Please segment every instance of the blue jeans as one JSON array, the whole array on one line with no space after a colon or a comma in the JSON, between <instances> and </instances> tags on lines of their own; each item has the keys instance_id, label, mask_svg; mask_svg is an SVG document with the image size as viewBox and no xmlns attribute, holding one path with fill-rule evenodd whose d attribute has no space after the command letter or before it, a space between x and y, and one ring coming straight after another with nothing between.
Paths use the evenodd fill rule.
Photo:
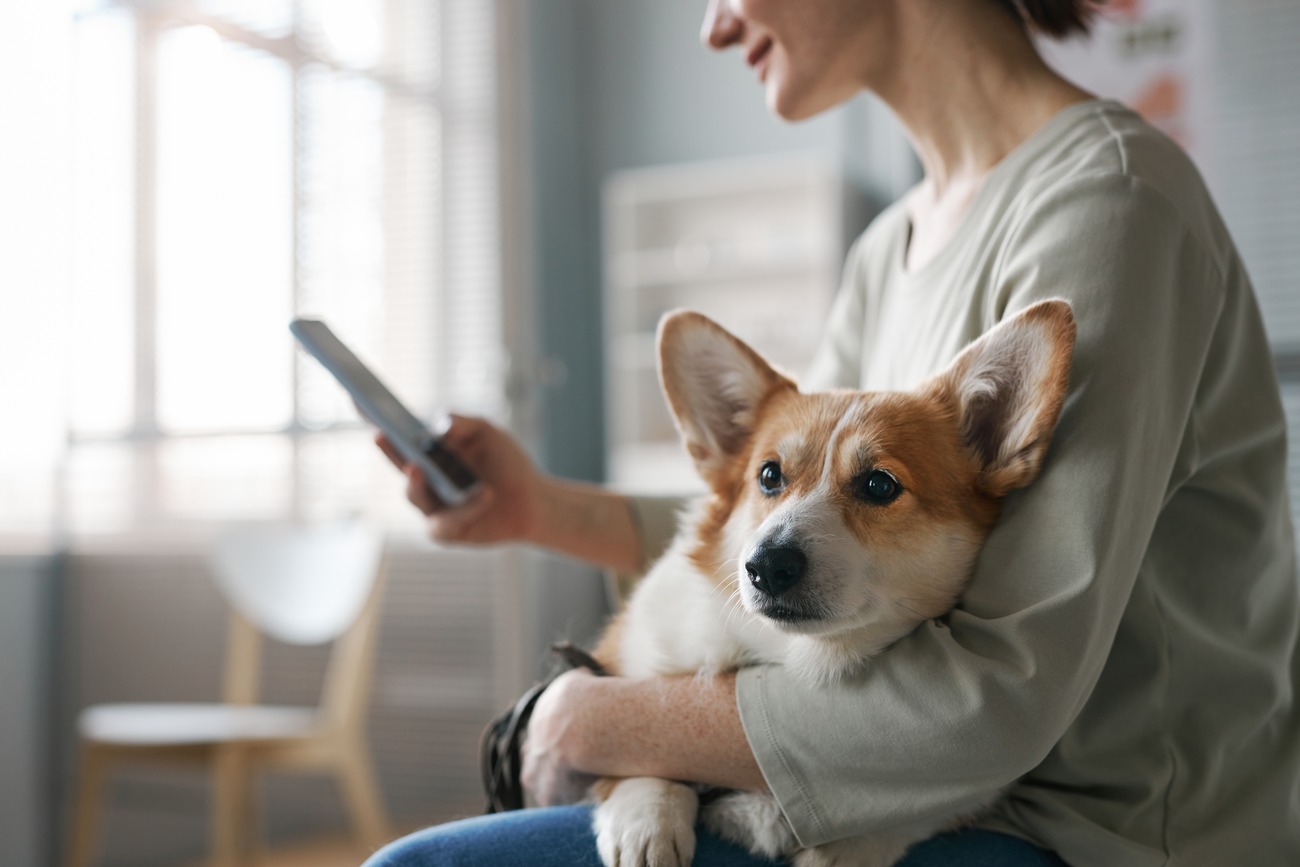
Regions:
<instances>
[{"instance_id":1,"label":"blue jeans","mask_svg":"<svg viewBox=\"0 0 1300 867\"><path fill-rule=\"evenodd\" d=\"M426 829L391 843L366 861L363 867L601 867L591 826L591 805L575 806L525 810L472 818ZM1016 838L987 830L968 829L939 836L915 846L897 867L1067 867L1058 857ZM693 864L703 867L777 867L777 863L754 855L697 827L697 845Z\"/></svg>"}]
</instances>

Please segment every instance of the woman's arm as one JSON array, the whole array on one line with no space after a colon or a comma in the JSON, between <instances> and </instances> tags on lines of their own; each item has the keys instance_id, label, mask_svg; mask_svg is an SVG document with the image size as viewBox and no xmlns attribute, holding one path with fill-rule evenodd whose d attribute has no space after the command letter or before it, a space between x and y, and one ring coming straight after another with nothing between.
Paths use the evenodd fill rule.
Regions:
<instances>
[{"instance_id":1,"label":"woman's arm","mask_svg":"<svg viewBox=\"0 0 1300 867\"><path fill-rule=\"evenodd\" d=\"M736 789L765 790L767 786L746 738L735 699L735 675L638 679L596 676L577 668L554 681L538 702L531 720L524 749L524 785L539 803L547 805L576 800L594 776L626 777L647 776L702 783Z\"/></svg>"},{"instance_id":2,"label":"woman's arm","mask_svg":"<svg viewBox=\"0 0 1300 867\"><path fill-rule=\"evenodd\" d=\"M595 485L547 477L544 481L539 519L528 541L603 567L626 573L640 570L640 542L627 497Z\"/></svg>"},{"instance_id":3,"label":"woman's arm","mask_svg":"<svg viewBox=\"0 0 1300 867\"><path fill-rule=\"evenodd\" d=\"M407 477L407 499L426 516L429 535L437 541L470 544L528 542L605 567L625 572L637 571L641 564L640 542L627 497L594 485L557 479L540 473L528 455L509 434L482 418L453 416L442 438L446 446L464 460L482 482L481 490L469 503L454 509L447 508L430 492L418 467L408 463L381 434L375 438L381 450Z\"/></svg>"}]
</instances>

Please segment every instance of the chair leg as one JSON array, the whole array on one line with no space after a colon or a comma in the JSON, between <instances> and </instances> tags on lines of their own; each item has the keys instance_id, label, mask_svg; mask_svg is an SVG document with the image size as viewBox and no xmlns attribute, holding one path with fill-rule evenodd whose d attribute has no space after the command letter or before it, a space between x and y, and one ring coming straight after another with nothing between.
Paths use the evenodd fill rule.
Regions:
<instances>
[{"instance_id":1,"label":"chair leg","mask_svg":"<svg viewBox=\"0 0 1300 867\"><path fill-rule=\"evenodd\" d=\"M341 750L339 771L343 794L358 840L367 849L373 852L391 840L391 834L387 821L369 752L364 744L354 744Z\"/></svg>"},{"instance_id":2,"label":"chair leg","mask_svg":"<svg viewBox=\"0 0 1300 867\"><path fill-rule=\"evenodd\" d=\"M250 763L247 771L245 787L244 821L242 839L248 863L255 865L261 865L266 855L263 846L260 779L255 764Z\"/></svg>"},{"instance_id":3,"label":"chair leg","mask_svg":"<svg viewBox=\"0 0 1300 867\"><path fill-rule=\"evenodd\" d=\"M96 853L104 788L109 762L104 750L93 743L83 742L78 772L77 791L71 839L64 863L66 867L89 867Z\"/></svg>"},{"instance_id":4,"label":"chair leg","mask_svg":"<svg viewBox=\"0 0 1300 867\"><path fill-rule=\"evenodd\" d=\"M213 760L213 811L212 836L213 864L217 867L240 867L247 855L248 830L245 826L248 814L248 755L244 748L237 746L222 746L216 750Z\"/></svg>"}]
</instances>

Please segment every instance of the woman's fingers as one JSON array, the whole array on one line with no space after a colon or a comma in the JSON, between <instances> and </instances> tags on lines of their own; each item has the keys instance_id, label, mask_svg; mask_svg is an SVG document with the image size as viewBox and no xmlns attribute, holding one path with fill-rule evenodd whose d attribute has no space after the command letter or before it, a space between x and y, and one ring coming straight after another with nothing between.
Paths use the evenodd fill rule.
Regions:
<instances>
[{"instance_id":1,"label":"woman's fingers","mask_svg":"<svg viewBox=\"0 0 1300 867\"><path fill-rule=\"evenodd\" d=\"M575 769L563 748L572 738L575 717L582 713L582 705L570 697L576 687L582 686L586 678L595 678L589 670L574 669L557 677L543 693L536 703L522 748L521 783L540 805L549 806L580 801L595 779Z\"/></svg>"},{"instance_id":2,"label":"woman's fingers","mask_svg":"<svg viewBox=\"0 0 1300 867\"><path fill-rule=\"evenodd\" d=\"M462 451L474 440L480 437L488 427L488 423L482 418L462 416L454 414L448 414L436 427L435 433L446 447L450 450L458 453Z\"/></svg>"},{"instance_id":3,"label":"woman's fingers","mask_svg":"<svg viewBox=\"0 0 1300 867\"><path fill-rule=\"evenodd\" d=\"M429 525L431 537L440 542L455 542L484 543L498 541L497 537L490 532L477 532L476 528L480 521L489 515L494 506L495 496L492 488L484 486L466 503L454 509L441 510L429 515Z\"/></svg>"},{"instance_id":4,"label":"woman's fingers","mask_svg":"<svg viewBox=\"0 0 1300 867\"><path fill-rule=\"evenodd\" d=\"M406 460L386 436L381 432L375 432L374 441L387 458L400 470L405 471L406 465Z\"/></svg>"},{"instance_id":5,"label":"woman's fingers","mask_svg":"<svg viewBox=\"0 0 1300 867\"><path fill-rule=\"evenodd\" d=\"M407 461L394 444L380 432L375 435L375 443L392 464L407 477L406 498L426 516L429 535L437 541L481 544L522 539L532 515L540 479L528 457L513 439L485 419L469 416L447 415L433 427L442 444L468 464L481 480L477 492L466 502L453 508L444 503L426 483L426 478L417 465Z\"/></svg>"},{"instance_id":6,"label":"woman's fingers","mask_svg":"<svg viewBox=\"0 0 1300 867\"><path fill-rule=\"evenodd\" d=\"M402 466L407 479L407 489L406 493L408 500L426 515L431 515L445 508L445 504L435 496L426 483L422 470L415 464Z\"/></svg>"},{"instance_id":7,"label":"woman's fingers","mask_svg":"<svg viewBox=\"0 0 1300 867\"><path fill-rule=\"evenodd\" d=\"M494 489L484 484L469 501L455 508L449 508L433 494L425 483L423 473L417 466L411 465L406 468L408 500L426 516L431 537L440 542L486 543L498 540L489 526L485 529L478 524L485 518L490 517L495 501Z\"/></svg>"},{"instance_id":8,"label":"woman's fingers","mask_svg":"<svg viewBox=\"0 0 1300 867\"><path fill-rule=\"evenodd\" d=\"M407 478L407 499L424 513L428 515L443 508L444 504L435 496L426 484L422 471L417 465L408 463L404 457L384 434L378 432L374 438L376 444L393 465L399 469Z\"/></svg>"}]
</instances>

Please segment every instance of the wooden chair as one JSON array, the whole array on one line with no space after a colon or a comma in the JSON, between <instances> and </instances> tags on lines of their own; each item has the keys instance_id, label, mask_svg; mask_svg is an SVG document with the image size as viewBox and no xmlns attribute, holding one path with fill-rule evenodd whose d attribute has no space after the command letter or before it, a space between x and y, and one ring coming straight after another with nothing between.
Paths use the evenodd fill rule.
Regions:
<instances>
[{"instance_id":1,"label":"wooden chair","mask_svg":"<svg viewBox=\"0 0 1300 867\"><path fill-rule=\"evenodd\" d=\"M332 772L337 775L358 840L369 851L391 838L365 737L365 718L376 645L385 566L382 536L355 524L314 527L249 526L223 533L212 549L212 574L231 607L223 704L116 704L88 707L79 718L82 754L72 839L66 867L88 867L94 855L105 778L115 767L130 763L179 763L209 768L213 775L213 856L220 867L249 863L253 856L256 819L253 784L259 771L274 769ZM318 708L258 706L262 636L301 646L334 641Z\"/></svg>"}]
</instances>

